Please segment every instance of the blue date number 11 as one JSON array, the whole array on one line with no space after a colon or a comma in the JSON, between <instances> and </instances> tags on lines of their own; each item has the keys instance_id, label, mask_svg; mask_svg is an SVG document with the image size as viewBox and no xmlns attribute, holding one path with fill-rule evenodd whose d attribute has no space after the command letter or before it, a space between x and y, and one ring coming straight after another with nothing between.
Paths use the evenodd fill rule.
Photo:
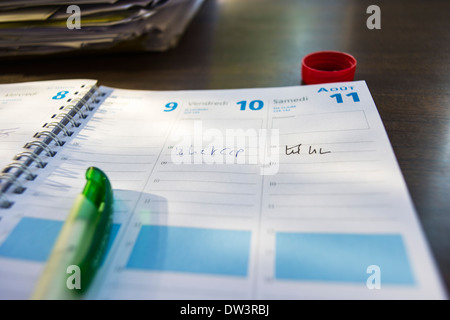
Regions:
<instances>
[{"instance_id":1,"label":"blue date number 11","mask_svg":"<svg viewBox=\"0 0 450 320\"><path fill-rule=\"evenodd\" d=\"M353 102L359 102L360 100L358 95L357 92L352 92L346 95L347 97L351 97L353 98ZM337 103L343 103L342 93L338 93L330 96L331 98L335 98Z\"/></svg>"}]
</instances>

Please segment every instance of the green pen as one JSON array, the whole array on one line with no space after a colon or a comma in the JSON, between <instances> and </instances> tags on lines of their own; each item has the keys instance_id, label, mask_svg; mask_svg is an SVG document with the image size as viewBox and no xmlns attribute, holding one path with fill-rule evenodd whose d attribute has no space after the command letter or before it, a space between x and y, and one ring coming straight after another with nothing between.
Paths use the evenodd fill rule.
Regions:
<instances>
[{"instance_id":1,"label":"green pen","mask_svg":"<svg viewBox=\"0 0 450 320\"><path fill-rule=\"evenodd\" d=\"M89 167L86 172L86 184L82 192L77 198L52 250L49 259L33 293L31 299L40 300L55 299L59 300L66 299L80 299L87 290L93 279L97 270L100 266L105 253L110 234L112 224L113 202L113 194L110 182L105 173L96 167Z\"/></svg>"}]
</instances>

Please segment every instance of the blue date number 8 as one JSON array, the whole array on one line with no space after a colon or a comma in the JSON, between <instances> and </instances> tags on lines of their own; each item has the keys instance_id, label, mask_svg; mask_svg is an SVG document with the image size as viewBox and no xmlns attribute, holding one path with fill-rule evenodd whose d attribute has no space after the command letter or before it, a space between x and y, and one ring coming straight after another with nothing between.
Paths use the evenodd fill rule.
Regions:
<instances>
[{"instance_id":1,"label":"blue date number 8","mask_svg":"<svg viewBox=\"0 0 450 320\"><path fill-rule=\"evenodd\" d=\"M57 100L59 100L65 98L66 96L69 92L70 91L61 91L56 94L58 95L53 96L52 99Z\"/></svg>"}]
</instances>

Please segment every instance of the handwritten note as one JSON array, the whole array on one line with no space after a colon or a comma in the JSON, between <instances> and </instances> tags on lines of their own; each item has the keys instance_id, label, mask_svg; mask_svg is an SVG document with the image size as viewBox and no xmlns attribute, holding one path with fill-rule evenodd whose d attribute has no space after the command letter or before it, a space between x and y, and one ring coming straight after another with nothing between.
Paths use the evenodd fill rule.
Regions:
<instances>
[{"instance_id":1,"label":"handwritten note","mask_svg":"<svg viewBox=\"0 0 450 320\"><path fill-rule=\"evenodd\" d=\"M14 128L12 128L0 129L0 139L7 139L13 134L17 132L17 131L21 129L18 127Z\"/></svg>"}]
</instances>

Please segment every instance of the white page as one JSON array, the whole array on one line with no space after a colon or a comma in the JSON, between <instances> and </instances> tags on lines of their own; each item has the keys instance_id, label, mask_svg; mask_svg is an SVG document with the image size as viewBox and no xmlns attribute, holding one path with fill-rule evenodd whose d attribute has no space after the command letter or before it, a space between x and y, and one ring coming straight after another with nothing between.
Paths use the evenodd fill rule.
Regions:
<instances>
[{"instance_id":1,"label":"white page","mask_svg":"<svg viewBox=\"0 0 450 320\"><path fill-rule=\"evenodd\" d=\"M185 139L167 141L120 242L116 243L117 254L109 260L110 268L101 279L101 289L94 293L103 298L122 299L139 298L226 299L373 298L440 298L443 293L436 271L420 229L400 171L373 101L364 82L290 88L194 92L169 95L166 101L176 101L184 108L170 136ZM227 129L240 129L249 136L258 136L257 149L261 149L260 130L279 129L279 154L270 154L264 160L258 155L257 164L249 164L249 158L242 164L211 164L214 145L206 135L222 134L226 138ZM221 253L227 258L226 247L204 248L217 237L243 237L235 245L245 257L244 270L232 266L222 267L206 266L207 261L196 265L190 256L178 260L170 254L183 254L187 249L179 240L194 241L190 245L213 255L208 260L224 263ZM311 259L311 254L287 254L276 243L293 237L297 241L310 236L319 250L321 242L331 238L327 253L339 252L343 257L322 259L323 272L306 271L295 271L297 259ZM367 283L373 267L379 263L382 289L369 289ZM327 263L335 263L349 255L348 263L338 264L335 268L358 267L341 276L340 272L328 274ZM392 256L378 252L389 251L391 247L397 247L398 255L405 255L391 266L384 261ZM248 156L250 144L248 139L243 145L225 147L245 150L242 154ZM179 165L181 152L196 153ZM345 100L340 104L333 97L335 87ZM298 144L302 144L299 154L286 155L286 149L295 151ZM204 233L199 244L188 237ZM161 249L160 257L148 258L156 249ZM365 249L369 250L367 257L357 258ZM240 110L243 105L240 101L247 101L246 111ZM349 92L356 92L355 103ZM394 267L407 268L400 272ZM276 265L286 263L285 269ZM202 151L204 157L195 158ZM151 238L155 243L144 243ZM293 242L293 251L299 245ZM366 259L372 262L364 266ZM180 134L183 128L188 133ZM238 258L230 254L229 259Z\"/></svg>"},{"instance_id":2,"label":"white page","mask_svg":"<svg viewBox=\"0 0 450 320\"><path fill-rule=\"evenodd\" d=\"M68 109L60 109L65 106L70 106L81 98L96 84L96 80L79 79L69 80L42 81L0 85L0 167L3 173L0 182L0 191L5 189L13 174L18 170L17 166L28 160L36 145L24 148L27 143L44 139L48 133L44 133L54 129L53 123L61 121L60 116L68 111ZM14 202L17 195L10 192L5 195L1 195L3 204L6 196L8 202ZM47 163L50 157L44 152L37 157L36 162ZM27 170L33 174L40 169L34 165ZM22 178L14 182L18 185L23 184ZM34 138L35 134L42 132L40 138ZM6 211L0 210L0 220ZM15 167L10 167L13 162Z\"/></svg>"},{"instance_id":3,"label":"white page","mask_svg":"<svg viewBox=\"0 0 450 320\"><path fill-rule=\"evenodd\" d=\"M26 251L17 257L7 257L9 241L35 223L51 228L53 221L64 221L73 200L83 187L83 175L88 166L97 165L110 176L115 196L114 235L104 264L87 298L92 299L396 299L433 299L445 297L443 287L424 238L402 176L381 121L365 82L358 82L296 87L230 90L151 92L115 89L89 120L77 136L70 140L45 171L27 191L29 195L11 211L14 218L0 240L0 274L6 281L0 292L1 298L28 297L46 259L29 258Z\"/></svg>"},{"instance_id":4,"label":"white page","mask_svg":"<svg viewBox=\"0 0 450 320\"><path fill-rule=\"evenodd\" d=\"M172 123L171 120L177 113L166 115L162 109L149 108L149 100L157 102L153 94L144 95L125 92L123 96L112 95L95 113L90 112L81 131L74 137L68 138L64 146L35 180L29 184L25 194L8 212L8 219L4 219L0 233L3 251L0 255L0 277L4 279L0 294L2 298L24 299L28 298L43 267L47 256L62 224L66 218L76 196L82 189L85 183L84 175L88 166L96 166L105 171L114 185L115 204L114 227L126 224L139 198ZM31 253L26 250L8 249L8 242L16 236L11 232L24 229L28 237L43 238L45 232L45 237L53 236L52 241L47 242Z\"/></svg>"},{"instance_id":5,"label":"white page","mask_svg":"<svg viewBox=\"0 0 450 320\"><path fill-rule=\"evenodd\" d=\"M68 99L72 99L89 90L97 81L80 79L81 80L67 80L45 81L5 84L0 85L0 167L2 168L10 162L15 154L22 151L23 145L31 140L34 134L42 129L42 125L50 121L52 115L59 112L60 106L66 105ZM60 91L64 93L59 95ZM85 84L84 88L80 87Z\"/></svg>"}]
</instances>

